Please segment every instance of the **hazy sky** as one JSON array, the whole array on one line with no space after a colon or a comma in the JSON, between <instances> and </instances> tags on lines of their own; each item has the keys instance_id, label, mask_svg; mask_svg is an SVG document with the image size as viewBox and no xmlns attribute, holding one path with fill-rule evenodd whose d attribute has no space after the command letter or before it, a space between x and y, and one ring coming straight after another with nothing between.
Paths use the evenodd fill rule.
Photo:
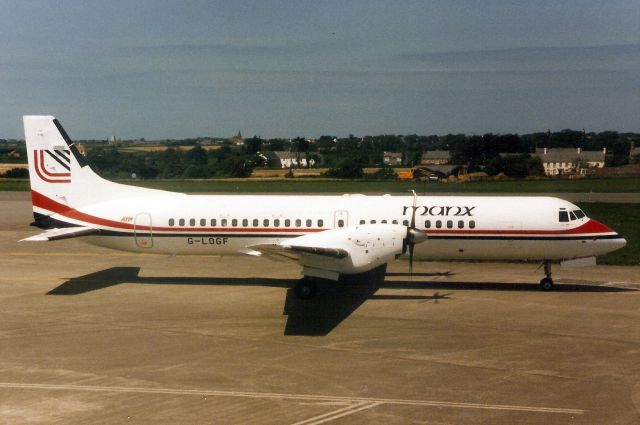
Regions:
<instances>
[{"instance_id":1,"label":"hazy sky","mask_svg":"<svg viewBox=\"0 0 640 425\"><path fill-rule=\"evenodd\" d=\"M221 1L62 1L0 0L0 138L22 137L22 114L56 114L73 138L141 137L152 138L180 138L204 135L229 136L241 129L244 136L284 137L332 135L480 133L526 132L564 129L640 131L640 0L532 1L452 0L432 1Z\"/></svg>"}]
</instances>

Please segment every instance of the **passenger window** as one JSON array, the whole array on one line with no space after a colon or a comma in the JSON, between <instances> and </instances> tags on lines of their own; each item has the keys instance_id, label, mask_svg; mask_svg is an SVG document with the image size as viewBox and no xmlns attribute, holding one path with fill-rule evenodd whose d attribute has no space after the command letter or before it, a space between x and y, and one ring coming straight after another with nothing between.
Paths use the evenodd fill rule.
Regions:
<instances>
[{"instance_id":1,"label":"passenger window","mask_svg":"<svg viewBox=\"0 0 640 425\"><path fill-rule=\"evenodd\" d=\"M383 224L387 224L387 220L382 220L381 223Z\"/></svg>"},{"instance_id":2,"label":"passenger window","mask_svg":"<svg viewBox=\"0 0 640 425\"><path fill-rule=\"evenodd\" d=\"M469 228L474 229L476 225L474 220L471 220L469 223Z\"/></svg>"},{"instance_id":3,"label":"passenger window","mask_svg":"<svg viewBox=\"0 0 640 425\"><path fill-rule=\"evenodd\" d=\"M408 226L409 225L409 221L407 220L403 220L403 224L404 226Z\"/></svg>"},{"instance_id":4,"label":"passenger window","mask_svg":"<svg viewBox=\"0 0 640 425\"><path fill-rule=\"evenodd\" d=\"M311 219L307 219L306 222L306 227L312 227L312 221Z\"/></svg>"},{"instance_id":5,"label":"passenger window","mask_svg":"<svg viewBox=\"0 0 640 425\"><path fill-rule=\"evenodd\" d=\"M257 219L253 219L252 225L254 226L252 227L258 227L259 223L259 220Z\"/></svg>"},{"instance_id":6,"label":"passenger window","mask_svg":"<svg viewBox=\"0 0 640 425\"><path fill-rule=\"evenodd\" d=\"M344 228L344 221L343 219L339 219L338 222L338 227L342 228L343 226Z\"/></svg>"},{"instance_id":7,"label":"passenger window","mask_svg":"<svg viewBox=\"0 0 640 425\"><path fill-rule=\"evenodd\" d=\"M242 226L244 227L248 227L248 218L247 220L246 218L242 220Z\"/></svg>"},{"instance_id":8,"label":"passenger window","mask_svg":"<svg viewBox=\"0 0 640 425\"><path fill-rule=\"evenodd\" d=\"M398 221L396 220L392 220L392 224L398 224Z\"/></svg>"},{"instance_id":9,"label":"passenger window","mask_svg":"<svg viewBox=\"0 0 640 425\"><path fill-rule=\"evenodd\" d=\"M269 219L264 219L263 222L263 226L265 227L269 227Z\"/></svg>"},{"instance_id":10,"label":"passenger window","mask_svg":"<svg viewBox=\"0 0 640 425\"><path fill-rule=\"evenodd\" d=\"M216 226L216 219L211 219L210 222L211 226L214 227Z\"/></svg>"},{"instance_id":11,"label":"passenger window","mask_svg":"<svg viewBox=\"0 0 640 425\"><path fill-rule=\"evenodd\" d=\"M189 220L189 225L193 227L194 225L195 227L196 220L193 218Z\"/></svg>"},{"instance_id":12,"label":"passenger window","mask_svg":"<svg viewBox=\"0 0 640 425\"><path fill-rule=\"evenodd\" d=\"M179 224L180 226L184 226L185 224L185 219L181 218L180 220L179 218Z\"/></svg>"},{"instance_id":13,"label":"passenger window","mask_svg":"<svg viewBox=\"0 0 640 425\"><path fill-rule=\"evenodd\" d=\"M370 223L372 224L376 224L376 220L371 220Z\"/></svg>"},{"instance_id":14,"label":"passenger window","mask_svg":"<svg viewBox=\"0 0 640 425\"><path fill-rule=\"evenodd\" d=\"M440 229L442 226L442 222L441 220L437 220L436 223L436 228Z\"/></svg>"},{"instance_id":15,"label":"passenger window","mask_svg":"<svg viewBox=\"0 0 640 425\"><path fill-rule=\"evenodd\" d=\"M200 219L200 226L204 227L205 225L206 227L206 219L202 218L204 219Z\"/></svg>"},{"instance_id":16,"label":"passenger window","mask_svg":"<svg viewBox=\"0 0 640 425\"><path fill-rule=\"evenodd\" d=\"M362 225L366 223L366 221L362 219L359 221L359 225L360 224Z\"/></svg>"},{"instance_id":17,"label":"passenger window","mask_svg":"<svg viewBox=\"0 0 640 425\"><path fill-rule=\"evenodd\" d=\"M227 219L222 219L221 221L221 225L222 227L226 227L227 225Z\"/></svg>"},{"instance_id":18,"label":"passenger window","mask_svg":"<svg viewBox=\"0 0 640 425\"><path fill-rule=\"evenodd\" d=\"M431 224L430 220L426 220L425 223L425 228L431 228Z\"/></svg>"},{"instance_id":19,"label":"passenger window","mask_svg":"<svg viewBox=\"0 0 640 425\"><path fill-rule=\"evenodd\" d=\"M458 222L458 228L460 229L464 228L464 221L460 220Z\"/></svg>"},{"instance_id":20,"label":"passenger window","mask_svg":"<svg viewBox=\"0 0 640 425\"><path fill-rule=\"evenodd\" d=\"M448 229L454 228L453 227L453 221L451 220L447 220L447 223L446 224Z\"/></svg>"},{"instance_id":21,"label":"passenger window","mask_svg":"<svg viewBox=\"0 0 640 425\"><path fill-rule=\"evenodd\" d=\"M238 220L236 219L232 219L232 227L237 227L238 223Z\"/></svg>"},{"instance_id":22,"label":"passenger window","mask_svg":"<svg viewBox=\"0 0 640 425\"><path fill-rule=\"evenodd\" d=\"M323 221L324 220L320 219L317 221L318 227L322 228L323 226Z\"/></svg>"},{"instance_id":23,"label":"passenger window","mask_svg":"<svg viewBox=\"0 0 640 425\"><path fill-rule=\"evenodd\" d=\"M295 226L297 227L301 227L302 223L301 224L301 219L296 219L295 222Z\"/></svg>"},{"instance_id":24,"label":"passenger window","mask_svg":"<svg viewBox=\"0 0 640 425\"><path fill-rule=\"evenodd\" d=\"M274 219L274 227L279 227L280 225L280 220L278 219Z\"/></svg>"},{"instance_id":25,"label":"passenger window","mask_svg":"<svg viewBox=\"0 0 640 425\"><path fill-rule=\"evenodd\" d=\"M169 226L174 226L175 222L176 221L172 218L168 220L170 221L168 222Z\"/></svg>"},{"instance_id":26,"label":"passenger window","mask_svg":"<svg viewBox=\"0 0 640 425\"><path fill-rule=\"evenodd\" d=\"M561 211L563 210L559 211L559 221L562 222L569 222L569 217L567 211Z\"/></svg>"},{"instance_id":27,"label":"passenger window","mask_svg":"<svg viewBox=\"0 0 640 425\"><path fill-rule=\"evenodd\" d=\"M290 227L291 221L290 223L290 219L285 219L284 223L285 227Z\"/></svg>"}]
</instances>

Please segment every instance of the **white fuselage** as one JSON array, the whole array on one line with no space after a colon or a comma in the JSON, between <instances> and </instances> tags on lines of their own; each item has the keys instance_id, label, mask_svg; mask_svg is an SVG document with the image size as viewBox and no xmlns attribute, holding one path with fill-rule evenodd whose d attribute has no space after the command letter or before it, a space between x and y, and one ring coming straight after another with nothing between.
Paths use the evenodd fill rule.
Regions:
<instances>
[{"instance_id":1,"label":"white fuselage","mask_svg":"<svg viewBox=\"0 0 640 425\"><path fill-rule=\"evenodd\" d=\"M333 196L305 196L191 195L164 192L148 196L120 199L91 205L80 210L81 218L72 222L100 227L101 234L89 237L93 243L121 250L177 254L233 255L245 252L247 247L260 244L279 243L286 239L324 230L363 224L410 224L414 201L413 196L371 196L355 195ZM425 259L532 259L559 260L603 254L624 245L624 239L605 226L586 217L576 218L563 222L559 221L559 211L576 211L578 207L561 199L545 197L514 197L422 196L415 199L415 228L427 233L427 240L416 245L415 257ZM64 221L71 219L67 211Z\"/></svg>"}]
</instances>

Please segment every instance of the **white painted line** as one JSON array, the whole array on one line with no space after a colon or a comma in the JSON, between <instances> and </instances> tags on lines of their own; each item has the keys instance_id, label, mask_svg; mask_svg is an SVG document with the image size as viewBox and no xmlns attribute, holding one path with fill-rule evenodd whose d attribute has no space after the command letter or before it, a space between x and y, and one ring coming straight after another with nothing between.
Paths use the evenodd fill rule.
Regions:
<instances>
[{"instance_id":1,"label":"white painted line","mask_svg":"<svg viewBox=\"0 0 640 425\"><path fill-rule=\"evenodd\" d=\"M292 425L308 425L313 422L319 420L339 414L345 412L347 412L355 408L362 406L364 403L357 402L349 405L345 407L335 410L310 418L295 423Z\"/></svg>"},{"instance_id":2,"label":"white painted line","mask_svg":"<svg viewBox=\"0 0 640 425\"><path fill-rule=\"evenodd\" d=\"M384 403L378 402L374 402L370 403L362 403L362 405L355 405L360 407L350 409L350 410L316 421L307 423L307 425L317 425L338 419L342 417L351 415L358 412L375 407Z\"/></svg>"},{"instance_id":3,"label":"white painted line","mask_svg":"<svg viewBox=\"0 0 640 425\"><path fill-rule=\"evenodd\" d=\"M378 402L386 404L440 407L532 412L543 413L572 414L577 415L586 413L583 409L560 408L513 405L504 405L477 403L451 402L423 400L380 398L370 398L335 396L303 394L273 393L267 393L240 391L173 389L169 388L135 387L109 386L99 386L64 384L42 384L7 382L0 382L0 388L84 391L157 394L235 397L263 399L279 399L317 401L328 401L337 402L341 401L353 403L357 402L364 403Z\"/></svg>"}]
</instances>

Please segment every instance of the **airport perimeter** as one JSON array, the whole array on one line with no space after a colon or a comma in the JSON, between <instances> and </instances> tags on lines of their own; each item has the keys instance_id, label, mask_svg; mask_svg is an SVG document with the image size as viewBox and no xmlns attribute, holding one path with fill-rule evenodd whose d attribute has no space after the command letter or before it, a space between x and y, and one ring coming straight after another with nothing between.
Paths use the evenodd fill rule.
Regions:
<instances>
[{"instance_id":1,"label":"airport perimeter","mask_svg":"<svg viewBox=\"0 0 640 425\"><path fill-rule=\"evenodd\" d=\"M406 260L390 264L386 281L381 287L322 287L317 300L298 301L290 291L300 272L288 264L238 257L173 257L131 254L94 247L77 240L30 244L16 241L39 231L28 226L32 216L28 192L0 192L0 264L0 423L69 424L102 423L204 423L343 424L347 423L494 424L640 424L640 267L601 266L579 269L553 269L558 289L550 294L537 290L542 272L535 265L522 263L416 263L413 277L408 276Z\"/></svg>"}]
</instances>

